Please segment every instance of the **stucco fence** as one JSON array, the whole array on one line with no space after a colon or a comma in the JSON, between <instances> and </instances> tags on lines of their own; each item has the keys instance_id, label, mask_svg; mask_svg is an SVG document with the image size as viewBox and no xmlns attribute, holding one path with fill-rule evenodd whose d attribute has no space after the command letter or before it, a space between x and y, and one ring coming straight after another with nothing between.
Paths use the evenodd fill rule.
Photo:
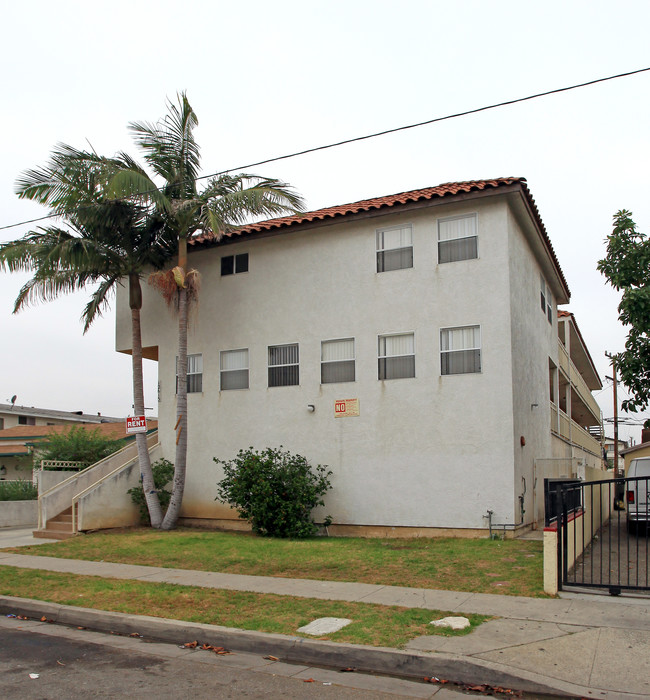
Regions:
<instances>
[{"instance_id":1,"label":"stucco fence","mask_svg":"<svg viewBox=\"0 0 650 700\"><path fill-rule=\"evenodd\" d=\"M11 527L36 527L38 519L38 500L27 500L25 501L0 501L0 528Z\"/></svg>"},{"instance_id":2,"label":"stucco fence","mask_svg":"<svg viewBox=\"0 0 650 700\"><path fill-rule=\"evenodd\" d=\"M608 501L609 490L605 491L604 496L602 488L595 487L583 490L583 497L582 509L580 513L569 518L564 526L567 531L567 557L566 566L567 570L571 570L587 545L591 542L594 536L609 519L611 505ZM556 595L559 591L558 568L558 533L557 524L544 528L544 592L550 595ZM603 470L587 467L581 467L578 475L584 483L600 481L607 478L607 474Z\"/></svg>"},{"instance_id":3,"label":"stucco fence","mask_svg":"<svg viewBox=\"0 0 650 700\"><path fill-rule=\"evenodd\" d=\"M22 501L0 501L0 527L31 527L36 528L38 523L38 501L34 499ZM77 471L61 470L52 471L40 469L33 472L33 482L38 488L39 494L63 481Z\"/></svg>"}]
</instances>

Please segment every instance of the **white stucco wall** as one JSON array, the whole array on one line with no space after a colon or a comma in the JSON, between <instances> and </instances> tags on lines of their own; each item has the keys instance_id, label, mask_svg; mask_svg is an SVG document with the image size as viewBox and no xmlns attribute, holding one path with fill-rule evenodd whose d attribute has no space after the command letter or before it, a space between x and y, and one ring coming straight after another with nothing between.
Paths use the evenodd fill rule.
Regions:
<instances>
[{"instance_id":1,"label":"white stucco wall","mask_svg":"<svg viewBox=\"0 0 650 700\"><path fill-rule=\"evenodd\" d=\"M513 398L513 423L512 446L514 461L514 469L512 481L512 494L515 524L522 523L520 495L524 498L523 525L535 521L535 487L543 488L543 484L535 484L534 464L536 459L549 458L553 453L550 428L549 357L557 366L557 309L555 305L556 291L553 292L553 315L551 324L540 308L540 276L542 269L526 235L513 213L508 214L510 301L510 327L512 336L513 358L511 386Z\"/></svg>"},{"instance_id":2,"label":"white stucco wall","mask_svg":"<svg viewBox=\"0 0 650 700\"><path fill-rule=\"evenodd\" d=\"M202 274L201 298L189 340L189 353L203 353L203 393L189 395L190 448L183 514L190 517L228 518L228 509L213 501L221 474L211 457L232 458L240 448L282 445L332 469L333 488L322 511L341 524L469 528L484 528L486 510L493 510L493 521L516 523L518 483L538 451L550 450L547 402L540 396L542 376L548 384L548 335L553 332L539 310L539 282L531 250L517 243L517 232L504 198L498 196L333 224L190 253L190 264ZM160 434L164 456L174 460L176 326L160 299L147 286L143 311L143 345L159 346ZM482 331L482 373L440 376L440 328L478 324ZM437 218L478 212L479 259L437 265ZM416 378L377 381L377 335L402 332L415 333ZM414 267L410 269L376 273L375 228L411 223L413 227ZM320 341L355 337L356 382L320 385ZM267 346L296 342L300 345L300 386L267 388ZM219 350L249 348L250 390L219 392ZM220 277L220 256L249 252L249 273ZM130 318L123 293L119 295L116 348L123 350L130 346ZM360 399L360 417L334 418L334 401L346 398ZM526 348L541 340L544 346L513 360L512 347L530 335ZM520 433L532 440L523 457L518 453ZM528 377L532 367L533 386L513 388L513 383ZM531 416L530 404L538 401L540 410Z\"/></svg>"},{"instance_id":3,"label":"white stucco wall","mask_svg":"<svg viewBox=\"0 0 650 700\"><path fill-rule=\"evenodd\" d=\"M0 527L27 527L36 526L38 519L38 503L35 499L28 501L0 501Z\"/></svg>"}]
</instances>

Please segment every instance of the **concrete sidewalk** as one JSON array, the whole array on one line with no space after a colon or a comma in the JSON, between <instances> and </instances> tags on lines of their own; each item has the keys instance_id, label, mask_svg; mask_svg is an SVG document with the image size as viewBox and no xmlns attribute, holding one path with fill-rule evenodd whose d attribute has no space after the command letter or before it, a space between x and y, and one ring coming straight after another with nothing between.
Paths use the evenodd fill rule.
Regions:
<instances>
[{"instance_id":1,"label":"concrete sidewalk","mask_svg":"<svg viewBox=\"0 0 650 700\"><path fill-rule=\"evenodd\" d=\"M427 636L412 640L405 650L382 649L285 636L251 632L144 617L134 618L124 615L0 596L0 610L50 619L91 628L138 634L179 643L192 637L238 650L271 654L286 661L335 667L352 666L361 670L405 677L433 676L463 683L483 683L531 692L595 698L650 698L650 598L565 594L560 599L539 599L363 584L237 575L121 564L60 559L0 552L0 565L124 579L335 600L343 600L465 613L479 613L498 617L464 637ZM0 532L0 545L8 546Z\"/></svg>"}]
</instances>

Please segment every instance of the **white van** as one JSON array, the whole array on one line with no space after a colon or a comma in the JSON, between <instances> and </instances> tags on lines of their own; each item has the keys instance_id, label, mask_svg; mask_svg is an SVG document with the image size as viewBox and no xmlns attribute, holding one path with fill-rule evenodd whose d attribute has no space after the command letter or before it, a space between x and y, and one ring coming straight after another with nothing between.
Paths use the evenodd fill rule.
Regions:
<instances>
[{"instance_id":1,"label":"white van","mask_svg":"<svg viewBox=\"0 0 650 700\"><path fill-rule=\"evenodd\" d=\"M635 481L626 481L626 501L628 530L632 532L637 530L637 526L642 522L646 527L650 518L650 457L645 457L632 460L627 475L627 479L638 479Z\"/></svg>"}]
</instances>

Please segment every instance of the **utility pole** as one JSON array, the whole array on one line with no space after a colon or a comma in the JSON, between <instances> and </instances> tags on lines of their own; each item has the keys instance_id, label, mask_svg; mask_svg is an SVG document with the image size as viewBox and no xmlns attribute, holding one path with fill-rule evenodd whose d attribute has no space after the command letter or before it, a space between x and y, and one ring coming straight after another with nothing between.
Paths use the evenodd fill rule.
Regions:
<instances>
[{"instance_id":1,"label":"utility pole","mask_svg":"<svg viewBox=\"0 0 650 700\"><path fill-rule=\"evenodd\" d=\"M618 454L619 450L618 441L618 413L617 390L617 373L615 356L606 352L605 354L612 362L613 376L612 380L613 384L614 420L614 476L619 477L619 459Z\"/></svg>"}]
</instances>

